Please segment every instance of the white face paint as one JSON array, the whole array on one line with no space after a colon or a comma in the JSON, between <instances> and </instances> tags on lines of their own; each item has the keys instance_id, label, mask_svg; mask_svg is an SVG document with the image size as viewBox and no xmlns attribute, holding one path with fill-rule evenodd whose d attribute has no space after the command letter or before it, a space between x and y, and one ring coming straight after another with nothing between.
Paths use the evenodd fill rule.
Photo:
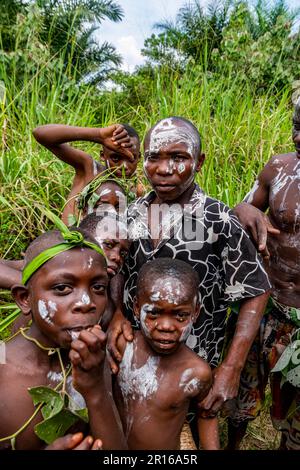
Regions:
<instances>
[{"instance_id":1,"label":"white face paint","mask_svg":"<svg viewBox=\"0 0 300 470\"><path fill-rule=\"evenodd\" d=\"M81 303L82 301L82 304L88 305L90 303L90 299L88 295L84 293L82 296Z\"/></svg>"},{"instance_id":2,"label":"white face paint","mask_svg":"<svg viewBox=\"0 0 300 470\"><path fill-rule=\"evenodd\" d=\"M93 262L93 259L90 255L88 262L88 268L89 270L92 266Z\"/></svg>"},{"instance_id":3,"label":"white face paint","mask_svg":"<svg viewBox=\"0 0 300 470\"><path fill-rule=\"evenodd\" d=\"M99 197L101 197L105 195L110 194L112 192L111 189L106 188L104 189L100 192Z\"/></svg>"},{"instance_id":4,"label":"white face paint","mask_svg":"<svg viewBox=\"0 0 300 470\"><path fill-rule=\"evenodd\" d=\"M192 330L193 325L192 320L183 330L180 337L180 342L184 342L188 337L190 334Z\"/></svg>"},{"instance_id":5,"label":"white face paint","mask_svg":"<svg viewBox=\"0 0 300 470\"><path fill-rule=\"evenodd\" d=\"M178 166L178 173L180 174L184 172L185 171L185 167L184 163L181 162Z\"/></svg>"},{"instance_id":6,"label":"white face paint","mask_svg":"<svg viewBox=\"0 0 300 470\"><path fill-rule=\"evenodd\" d=\"M181 295L182 283L173 277L170 278L164 277L164 279L158 279L154 284L152 288L151 296L157 296L159 300L163 300L169 303L173 304L178 305L178 299Z\"/></svg>"},{"instance_id":7,"label":"white face paint","mask_svg":"<svg viewBox=\"0 0 300 470\"><path fill-rule=\"evenodd\" d=\"M176 121L173 120L173 118L166 118L159 122L153 129L151 133L150 138L149 149L150 153L157 153L164 147L170 144L176 144L183 143L187 146L187 151L191 157L194 157L197 149L197 141L193 132L189 127L182 124L182 126L176 125Z\"/></svg>"},{"instance_id":8,"label":"white face paint","mask_svg":"<svg viewBox=\"0 0 300 470\"><path fill-rule=\"evenodd\" d=\"M62 372L59 372L49 371L47 375L47 379L53 382L58 382L62 381L63 377L63 376Z\"/></svg>"},{"instance_id":9,"label":"white face paint","mask_svg":"<svg viewBox=\"0 0 300 470\"><path fill-rule=\"evenodd\" d=\"M145 321L146 319L147 313L153 311L154 307L154 305L150 304L145 304L141 307L140 312L140 320L141 328L145 335L150 338L151 336L148 328Z\"/></svg>"},{"instance_id":10,"label":"white face paint","mask_svg":"<svg viewBox=\"0 0 300 470\"><path fill-rule=\"evenodd\" d=\"M50 317L53 318L57 310L57 306L56 303L50 300L48 301L49 313Z\"/></svg>"},{"instance_id":11,"label":"white face paint","mask_svg":"<svg viewBox=\"0 0 300 470\"><path fill-rule=\"evenodd\" d=\"M41 317L41 318L49 324L52 325L53 323L51 319L50 320L50 315L45 301L41 300L39 300L38 303L38 310Z\"/></svg>"}]
</instances>

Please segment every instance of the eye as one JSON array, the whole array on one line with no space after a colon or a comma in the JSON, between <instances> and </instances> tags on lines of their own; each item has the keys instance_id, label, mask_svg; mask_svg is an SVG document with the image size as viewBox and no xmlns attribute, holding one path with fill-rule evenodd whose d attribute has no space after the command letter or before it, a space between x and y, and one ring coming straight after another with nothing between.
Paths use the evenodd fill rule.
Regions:
<instances>
[{"instance_id":1,"label":"eye","mask_svg":"<svg viewBox=\"0 0 300 470\"><path fill-rule=\"evenodd\" d=\"M177 154L179 155L174 155L173 158L175 162L182 162L186 160L186 157L182 155Z\"/></svg>"},{"instance_id":2,"label":"eye","mask_svg":"<svg viewBox=\"0 0 300 470\"><path fill-rule=\"evenodd\" d=\"M176 315L176 319L181 322L183 322L187 320L190 316L190 314L186 312L177 312Z\"/></svg>"},{"instance_id":3,"label":"eye","mask_svg":"<svg viewBox=\"0 0 300 470\"><path fill-rule=\"evenodd\" d=\"M97 294L105 294L107 289L107 286L99 283L95 283L92 287L93 291Z\"/></svg>"},{"instance_id":4,"label":"eye","mask_svg":"<svg viewBox=\"0 0 300 470\"><path fill-rule=\"evenodd\" d=\"M58 284L53 287L54 292L56 292L58 294L66 295L72 292L72 287L66 284Z\"/></svg>"},{"instance_id":5,"label":"eye","mask_svg":"<svg viewBox=\"0 0 300 470\"><path fill-rule=\"evenodd\" d=\"M158 161L159 158L158 155L154 154L150 154L147 156L147 160L150 161Z\"/></svg>"},{"instance_id":6,"label":"eye","mask_svg":"<svg viewBox=\"0 0 300 470\"><path fill-rule=\"evenodd\" d=\"M147 317L150 319L154 319L158 318L159 314L160 313L156 312L146 311Z\"/></svg>"},{"instance_id":7,"label":"eye","mask_svg":"<svg viewBox=\"0 0 300 470\"><path fill-rule=\"evenodd\" d=\"M114 246L114 244L110 242L106 241L105 242L104 240L103 245L109 249L112 249Z\"/></svg>"}]
</instances>

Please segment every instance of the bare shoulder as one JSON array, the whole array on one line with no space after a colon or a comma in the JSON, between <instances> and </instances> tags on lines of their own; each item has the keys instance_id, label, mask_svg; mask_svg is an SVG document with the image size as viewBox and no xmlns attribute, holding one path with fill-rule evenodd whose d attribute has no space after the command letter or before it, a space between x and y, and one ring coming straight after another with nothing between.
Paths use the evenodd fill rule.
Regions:
<instances>
[{"instance_id":1,"label":"bare shoulder","mask_svg":"<svg viewBox=\"0 0 300 470\"><path fill-rule=\"evenodd\" d=\"M186 364L186 368L184 374L184 378L188 381L194 381L193 383L198 385L199 389L210 387L212 382L212 374L211 369L208 363L204 359L200 357L194 352L187 347L185 347L185 357L184 361Z\"/></svg>"}]
</instances>

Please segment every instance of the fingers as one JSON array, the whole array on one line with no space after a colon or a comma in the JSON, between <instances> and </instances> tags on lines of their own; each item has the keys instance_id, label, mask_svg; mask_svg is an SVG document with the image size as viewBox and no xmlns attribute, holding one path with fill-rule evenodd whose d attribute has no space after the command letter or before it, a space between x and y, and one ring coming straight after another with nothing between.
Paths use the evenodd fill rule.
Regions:
<instances>
[{"instance_id":1,"label":"fingers","mask_svg":"<svg viewBox=\"0 0 300 470\"><path fill-rule=\"evenodd\" d=\"M74 366L83 366L83 364L91 358L91 354L96 353L103 349L106 341L106 335L101 329L100 325L95 325L90 331L84 330L80 333L79 338L71 343L71 349L69 355L71 361Z\"/></svg>"},{"instance_id":2,"label":"fingers","mask_svg":"<svg viewBox=\"0 0 300 470\"><path fill-rule=\"evenodd\" d=\"M57 439L51 444L46 447L45 450L70 450L79 445L83 438L83 434L81 433L78 433L74 434L68 434L62 437Z\"/></svg>"},{"instance_id":3,"label":"fingers","mask_svg":"<svg viewBox=\"0 0 300 470\"><path fill-rule=\"evenodd\" d=\"M267 226L264 220L262 219L258 219L260 220L256 220L256 224L257 238L258 251L263 252L266 250L267 234Z\"/></svg>"},{"instance_id":4,"label":"fingers","mask_svg":"<svg viewBox=\"0 0 300 470\"><path fill-rule=\"evenodd\" d=\"M79 451L80 450L90 450L93 443L93 438L90 436L88 436L84 438L80 444L76 446L73 450Z\"/></svg>"},{"instance_id":5,"label":"fingers","mask_svg":"<svg viewBox=\"0 0 300 470\"><path fill-rule=\"evenodd\" d=\"M107 360L112 373L117 375L119 368L116 362L113 357L110 353L108 349L106 351L106 358Z\"/></svg>"},{"instance_id":6,"label":"fingers","mask_svg":"<svg viewBox=\"0 0 300 470\"><path fill-rule=\"evenodd\" d=\"M122 332L126 341L127 341L131 342L133 339L133 332L131 323L128 321L124 321L122 324Z\"/></svg>"},{"instance_id":7,"label":"fingers","mask_svg":"<svg viewBox=\"0 0 300 470\"><path fill-rule=\"evenodd\" d=\"M121 362L122 358L122 356L119 351L117 347L117 342L118 338L122 332L121 325L118 325L118 326L114 328L110 331L109 336L108 346L107 348L113 359L118 362Z\"/></svg>"},{"instance_id":8,"label":"fingers","mask_svg":"<svg viewBox=\"0 0 300 470\"><path fill-rule=\"evenodd\" d=\"M102 450L103 446L102 441L100 439L96 439L94 442L94 443L91 450Z\"/></svg>"}]
</instances>

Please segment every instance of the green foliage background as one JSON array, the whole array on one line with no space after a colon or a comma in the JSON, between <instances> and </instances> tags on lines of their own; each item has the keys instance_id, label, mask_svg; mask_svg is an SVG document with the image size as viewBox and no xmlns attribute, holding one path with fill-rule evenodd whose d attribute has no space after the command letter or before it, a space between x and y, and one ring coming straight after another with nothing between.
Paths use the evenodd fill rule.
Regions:
<instances>
[{"instance_id":1,"label":"green foliage background","mask_svg":"<svg viewBox=\"0 0 300 470\"><path fill-rule=\"evenodd\" d=\"M259 0L253 7L249 2L215 2L204 11L196 1L181 9L174 24L161 24L159 33L146 40L144 52L146 63L132 74L126 74L119 69L121 58L116 54L113 45L96 45L92 34L106 17L118 22L124 15L117 2L94 0L39 0L27 2L3 0L7 8L1 8L0 19L0 127L1 131L0 152L0 256L12 259L20 256L29 242L47 226L39 206L49 206L59 215L70 186L73 172L35 142L31 132L34 127L47 123L63 123L75 125L100 127L116 122L127 122L136 127L142 138L147 128L159 119L171 115L182 115L194 122L201 132L206 160L199 182L208 193L232 206L243 198L252 185L256 174L272 154L291 151L292 84L300 77L299 35L292 26L298 14L288 10L282 0L269 5ZM116 86L108 92L102 85L105 78L112 79ZM99 150L95 145L81 144L97 158Z\"/></svg>"}]
</instances>

